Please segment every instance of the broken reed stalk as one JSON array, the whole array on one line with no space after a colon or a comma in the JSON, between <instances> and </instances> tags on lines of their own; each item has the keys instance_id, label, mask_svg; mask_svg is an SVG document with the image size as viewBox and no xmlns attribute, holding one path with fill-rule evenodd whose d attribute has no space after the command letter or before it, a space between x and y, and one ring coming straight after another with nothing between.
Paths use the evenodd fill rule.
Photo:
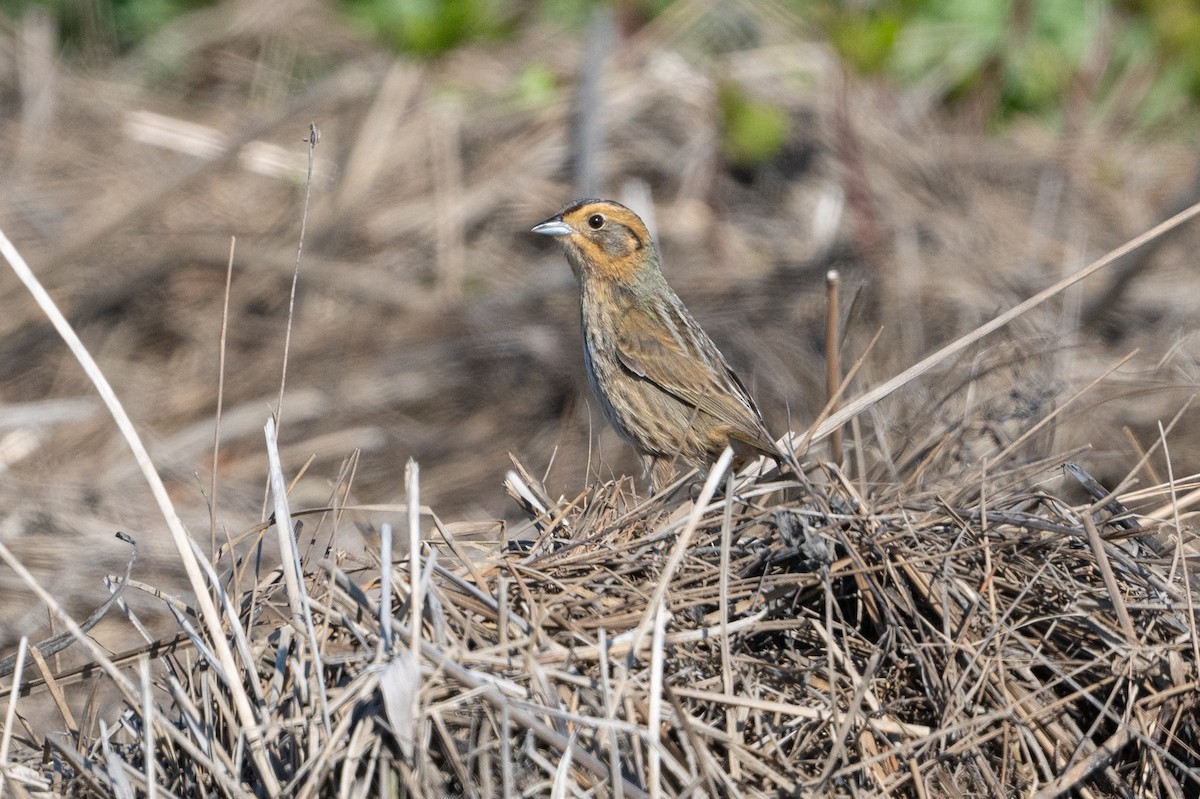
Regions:
<instances>
[{"instance_id":1,"label":"broken reed stalk","mask_svg":"<svg viewBox=\"0 0 1200 799\"><path fill-rule=\"evenodd\" d=\"M283 574L285 579L292 620L307 637L310 651L309 655L317 672L323 671L321 652L315 629L303 568L303 563L292 521L290 506L278 448L278 431L275 426L275 417L268 417L264 430L269 470L268 479L274 506L275 524ZM324 682L318 680L317 687L326 735L333 734Z\"/></svg>"},{"instance_id":2,"label":"broken reed stalk","mask_svg":"<svg viewBox=\"0 0 1200 799\"><path fill-rule=\"evenodd\" d=\"M3 731L0 731L0 795L3 795L6 772L2 765L8 762L8 755L16 712L16 706L21 694L20 687L23 678L26 656L28 649L28 638L24 635L20 638L13 677L13 688L9 695L9 704L6 712Z\"/></svg>"},{"instance_id":3,"label":"broken reed stalk","mask_svg":"<svg viewBox=\"0 0 1200 799\"><path fill-rule=\"evenodd\" d=\"M408 713L412 728L408 733L415 747L419 745L418 731L421 717L421 682L418 658L420 650L423 624L424 598L421 569L419 468L416 461L410 458L406 464L405 473L407 522L409 550L408 557L410 583L409 592L410 616L410 633L409 650L404 656L409 668L411 681Z\"/></svg>"},{"instance_id":4,"label":"broken reed stalk","mask_svg":"<svg viewBox=\"0 0 1200 799\"><path fill-rule=\"evenodd\" d=\"M209 497L210 513L210 553L217 553L216 535L217 531L218 485L221 420L223 411L226 355L227 351L227 336L229 324L229 307L236 243L236 237L231 235L222 305L222 316L218 355L218 377L213 442L212 472L210 478L210 493Z\"/></svg>"},{"instance_id":5,"label":"broken reed stalk","mask_svg":"<svg viewBox=\"0 0 1200 799\"><path fill-rule=\"evenodd\" d=\"M826 276L826 401L831 413L836 412L838 405L838 392L841 379L840 352L841 347L839 313L840 276L837 270L829 270ZM843 428L839 425L831 433L830 453L834 463L840 465L842 460L843 440Z\"/></svg>"},{"instance_id":6,"label":"broken reed stalk","mask_svg":"<svg viewBox=\"0 0 1200 799\"><path fill-rule=\"evenodd\" d=\"M293 619L304 619L303 595L301 585L303 578L300 565L298 548L293 533L287 486L283 473L277 445L278 433L274 417L269 417L264 427L268 460L269 486L273 504L273 513L282 568Z\"/></svg>"}]
</instances>

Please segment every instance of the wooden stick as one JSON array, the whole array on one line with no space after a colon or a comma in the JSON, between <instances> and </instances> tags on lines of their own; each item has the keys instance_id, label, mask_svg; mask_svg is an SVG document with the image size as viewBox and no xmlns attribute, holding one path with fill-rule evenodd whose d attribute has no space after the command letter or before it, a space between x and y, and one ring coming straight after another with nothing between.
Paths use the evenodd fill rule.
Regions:
<instances>
[{"instance_id":1,"label":"wooden stick","mask_svg":"<svg viewBox=\"0 0 1200 799\"><path fill-rule=\"evenodd\" d=\"M829 413L835 413L838 407L837 394L841 379L840 356L839 315L839 300L840 276L837 270L829 270L826 275L826 388ZM833 462L840 465L842 459L843 431L840 425L832 430L830 449Z\"/></svg>"}]
</instances>

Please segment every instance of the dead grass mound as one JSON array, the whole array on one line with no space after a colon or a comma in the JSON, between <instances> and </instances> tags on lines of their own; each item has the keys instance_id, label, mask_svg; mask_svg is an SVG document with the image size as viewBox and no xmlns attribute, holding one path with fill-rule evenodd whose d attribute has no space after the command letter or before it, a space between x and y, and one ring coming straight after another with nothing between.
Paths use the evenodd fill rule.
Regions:
<instances>
[{"instance_id":1,"label":"dead grass mound","mask_svg":"<svg viewBox=\"0 0 1200 799\"><path fill-rule=\"evenodd\" d=\"M856 485L827 463L814 468L812 486L769 476L724 483L718 470L678 498L639 498L627 481L597 484L575 499L552 501L528 474L509 474L509 489L530 514L528 529L511 531L512 544L421 510L398 538L419 539L417 559L391 555L406 549L385 525L376 559L350 560L336 545L339 512L319 511L316 524L296 524L301 579L289 593L289 568L280 568L248 581L242 556L215 579L235 671L221 662L198 609L175 601L180 635L120 658L98 655L91 681L113 683L124 692L123 710L92 730L63 717L70 735L27 734L25 767L7 767L9 784L97 796L155 792L177 796L248 796L280 791L297 796L419 795L770 796L1129 795L1184 796L1200 786L1195 579L1186 578L1190 543L1156 535L1184 481L1123 498L1108 497L1075 466L1067 472L1100 497L1094 504L1071 503L1046 488L1063 464L1051 460L961 483L954 495L909 494L895 485ZM62 690L27 675L21 691ZM413 468L408 485L414 499L420 486Z\"/></svg>"}]
</instances>

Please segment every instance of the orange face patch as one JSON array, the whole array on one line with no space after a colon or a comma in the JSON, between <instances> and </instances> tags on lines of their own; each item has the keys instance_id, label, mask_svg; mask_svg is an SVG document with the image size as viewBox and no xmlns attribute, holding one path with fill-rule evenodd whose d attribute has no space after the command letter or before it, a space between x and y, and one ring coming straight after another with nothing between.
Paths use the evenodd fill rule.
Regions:
<instances>
[{"instance_id":1,"label":"orange face patch","mask_svg":"<svg viewBox=\"0 0 1200 799\"><path fill-rule=\"evenodd\" d=\"M649 234L641 220L625 206L609 201L584 201L563 212L561 219L575 231L570 237L570 243L576 250L581 260L596 274L620 282L630 281L654 257Z\"/></svg>"}]
</instances>

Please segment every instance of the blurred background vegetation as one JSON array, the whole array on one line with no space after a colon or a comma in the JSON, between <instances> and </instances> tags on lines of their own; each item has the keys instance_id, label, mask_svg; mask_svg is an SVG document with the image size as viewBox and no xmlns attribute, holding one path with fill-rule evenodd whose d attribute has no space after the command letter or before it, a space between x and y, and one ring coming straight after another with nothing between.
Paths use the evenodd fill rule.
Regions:
<instances>
[{"instance_id":1,"label":"blurred background vegetation","mask_svg":"<svg viewBox=\"0 0 1200 799\"><path fill-rule=\"evenodd\" d=\"M906 88L916 87L951 107L968 107L983 126L1002 126L1020 114L1058 122L1073 91L1090 90L1102 107L1119 105L1122 117L1141 130L1167 124L1196 126L1200 83L1200 4L1190 0L888 0L867 1L787 0L779 4L832 43L845 65L856 74L890 78ZM567 29L582 29L600 5L588 0L332 0L358 30L397 52L433 60L461 45L502 41L530 22L552 23ZM0 10L12 21L34 8L48 13L57 24L64 55L94 62L135 50L164 25L182 15L217 4L215 0L0 0ZM782 112L726 91L721 104L735 161L771 156L788 135ZM672 5L670 0L620 0L606 4L625 28L636 28L655 19ZM525 92L536 92L541 85L537 73L526 76ZM728 44L716 35L703 44L718 51Z\"/></svg>"}]
</instances>

